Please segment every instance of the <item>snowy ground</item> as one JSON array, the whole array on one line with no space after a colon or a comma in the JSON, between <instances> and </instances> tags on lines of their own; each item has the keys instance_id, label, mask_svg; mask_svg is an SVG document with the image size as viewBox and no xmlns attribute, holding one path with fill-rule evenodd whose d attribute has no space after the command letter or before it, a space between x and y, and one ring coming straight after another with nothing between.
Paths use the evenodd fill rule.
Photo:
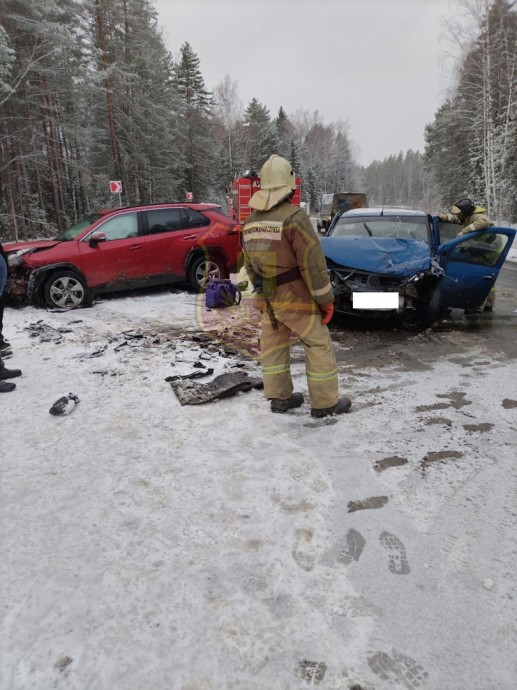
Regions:
<instances>
[{"instance_id":1,"label":"snowy ground","mask_svg":"<svg viewBox=\"0 0 517 690\"><path fill-rule=\"evenodd\" d=\"M247 323L247 305L223 312L216 341L195 340L205 318L194 294L165 292L102 301L90 309L58 314L30 308L6 311L5 332L15 352L6 364L23 369L16 391L0 396L2 485L1 490L1 690L259 690L425 688L432 690L510 690L517 686L515 445L517 424L516 362L465 331L451 334L457 355L442 354L440 339L431 333L408 336L407 349L379 367L375 359L358 369L346 363L347 346L339 345L341 389L353 398L353 413L329 420L312 420L308 404L287 415L273 415L258 389L202 406L181 406L165 377L196 371L196 362L214 368L214 374L230 371L260 372L255 360L227 349L256 351L256 329ZM81 399L69 417L53 417L48 413L53 401L71 391ZM293 371L298 390L307 391L300 348L293 348ZM401 366L425 342L434 356L409 368ZM235 343L227 334L237 331L243 336Z\"/></svg>"}]
</instances>

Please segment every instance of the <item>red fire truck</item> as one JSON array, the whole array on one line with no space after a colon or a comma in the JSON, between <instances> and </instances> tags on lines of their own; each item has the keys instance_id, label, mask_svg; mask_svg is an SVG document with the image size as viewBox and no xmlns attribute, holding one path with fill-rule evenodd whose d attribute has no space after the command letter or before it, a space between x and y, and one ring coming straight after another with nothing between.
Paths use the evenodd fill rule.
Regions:
<instances>
[{"instance_id":1,"label":"red fire truck","mask_svg":"<svg viewBox=\"0 0 517 690\"><path fill-rule=\"evenodd\" d=\"M252 211L249 206L249 201L253 194L260 189L260 177L255 173L249 173L235 179L232 184L228 197L228 215L239 223L243 223L248 216ZM301 179L296 177L296 189L290 203L300 207L301 199Z\"/></svg>"}]
</instances>

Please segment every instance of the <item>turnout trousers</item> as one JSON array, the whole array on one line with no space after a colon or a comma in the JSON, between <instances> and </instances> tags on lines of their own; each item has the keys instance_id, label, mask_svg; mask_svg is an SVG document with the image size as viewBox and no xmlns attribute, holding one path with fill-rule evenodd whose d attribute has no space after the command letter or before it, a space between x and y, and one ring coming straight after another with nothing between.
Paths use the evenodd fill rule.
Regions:
<instances>
[{"instance_id":1,"label":"turnout trousers","mask_svg":"<svg viewBox=\"0 0 517 690\"><path fill-rule=\"evenodd\" d=\"M262 312L261 335L260 339L262 372L264 385L264 394L267 399L288 399L294 391L290 368L290 345L299 340L304 348L306 374L311 406L317 410L334 406L339 400L337 366L334 348L327 326L321 323L321 314L316 304L298 301L287 304L274 300L271 304L274 315L274 320L265 308Z\"/></svg>"}]
</instances>

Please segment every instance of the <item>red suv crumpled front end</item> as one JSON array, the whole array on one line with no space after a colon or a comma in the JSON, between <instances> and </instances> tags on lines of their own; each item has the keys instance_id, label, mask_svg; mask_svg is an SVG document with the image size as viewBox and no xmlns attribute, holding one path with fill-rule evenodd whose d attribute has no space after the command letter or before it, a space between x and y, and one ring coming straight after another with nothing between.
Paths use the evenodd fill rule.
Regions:
<instances>
[{"instance_id":1,"label":"red suv crumpled front end","mask_svg":"<svg viewBox=\"0 0 517 690\"><path fill-rule=\"evenodd\" d=\"M236 270L241 252L239 227L236 222L221 213L217 204L159 204L111 209L95 213L80 221L53 240L10 243L4 246L10 264L7 296L17 300L22 298L52 308L69 309L90 303L94 295L155 285L186 283L193 289L202 290L208 277L226 277Z\"/></svg>"}]
</instances>

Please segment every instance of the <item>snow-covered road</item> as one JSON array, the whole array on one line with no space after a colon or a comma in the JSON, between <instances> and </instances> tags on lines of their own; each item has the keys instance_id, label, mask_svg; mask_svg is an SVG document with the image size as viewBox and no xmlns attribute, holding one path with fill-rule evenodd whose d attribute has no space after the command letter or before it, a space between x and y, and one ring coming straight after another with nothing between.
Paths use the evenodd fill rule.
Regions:
<instances>
[{"instance_id":1,"label":"snow-covered road","mask_svg":"<svg viewBox=\"0 0 517 690\"><path fill-rule=\"evenodd\" d=\"M223 333L240 329L252 352L256 349L256 332L246 324L246 305L227 311L216 342L197 338L200 311L194 294L167 292L101 301L91 309L59 314L29 308L6 311L5 330L15 353L6 364L24 370L15 390L1 399L1 690L254 690L427 688L431 690L513 690L517 683L516 534L516 472L517 389L514 359L478 333L463 329L410 335L383 359L366 351L360 365L348 362L346 337L337 339L342 389L355 400L352 414L328 420L312 420L307 404L287 415L272 415L259 390L200 406L180 406L165 377L195 372L194 363L214 368L214 375L229 371L259 372L256 361L225 350ZM80 402L68 417L50 416L51 403L68 391L79 396ZM301 351L294 347L293 370L298 390L307 392Z\"/></svg>"}]
</instances>

